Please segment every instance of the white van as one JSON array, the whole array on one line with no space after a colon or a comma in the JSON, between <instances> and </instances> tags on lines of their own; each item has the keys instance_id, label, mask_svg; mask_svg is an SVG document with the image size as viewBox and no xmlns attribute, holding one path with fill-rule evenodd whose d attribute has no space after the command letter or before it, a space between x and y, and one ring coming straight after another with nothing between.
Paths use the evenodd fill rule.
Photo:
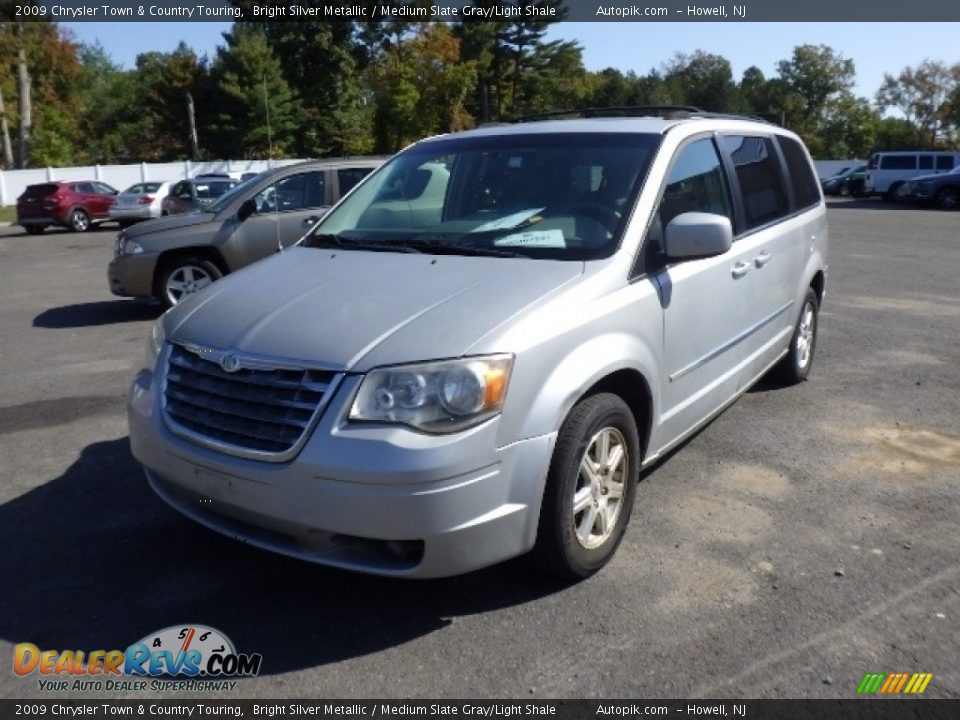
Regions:
<instances>
[{"instance_id":1,"label":"white van","mask_svg":"<svg viewBox=\"0 0 960 720\"><path fill-rule=\"evenodd\" d=\"M939 151L894 151L890 152L879 152L872 155L869 161L864 190L865 196L881 195L885 201L893 201L899 188L908 180L919 175L927 175L948 172L960 163L960 153Z\"/></svg>"}]
</instances>

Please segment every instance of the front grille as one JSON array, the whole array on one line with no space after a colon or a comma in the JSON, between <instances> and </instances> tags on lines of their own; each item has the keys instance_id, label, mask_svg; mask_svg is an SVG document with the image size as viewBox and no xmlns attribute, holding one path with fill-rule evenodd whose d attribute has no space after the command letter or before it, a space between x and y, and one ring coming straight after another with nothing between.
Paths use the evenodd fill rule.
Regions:
<instances>
[{"instance_id":1,"label":"front grille","mask_svg":"<svg viewBox=\"0 0 960 720\"><path fill-rule=\"evenodd\" d=\"M164 388L164 411L171 429L193 440L241 455L284 455L294 451L304 438L320 411L335 378L335 372L289 367L261 369L262 361L256 369L242 368L231 373L224 370L212 355L197 354L179 345L170 345Z\"/></svg>"}]
</instances>

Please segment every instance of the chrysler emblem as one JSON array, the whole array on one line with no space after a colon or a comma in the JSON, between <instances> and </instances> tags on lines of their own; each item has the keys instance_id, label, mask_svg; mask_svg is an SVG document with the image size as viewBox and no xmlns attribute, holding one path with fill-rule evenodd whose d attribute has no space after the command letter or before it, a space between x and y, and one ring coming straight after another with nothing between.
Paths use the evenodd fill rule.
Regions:
<instances>
[{"instance_id":1,"label":"chrysler emblem","mask_svg":"<svg viewBox=\"0 0 960 720\"><path fill-rule=\"evenodd\" d=\"M220 367L226 372L231 373L241 369L241 364L240 359L237 353L232 351L224 354L220 360Z\"/></svg>"}]
</instances>

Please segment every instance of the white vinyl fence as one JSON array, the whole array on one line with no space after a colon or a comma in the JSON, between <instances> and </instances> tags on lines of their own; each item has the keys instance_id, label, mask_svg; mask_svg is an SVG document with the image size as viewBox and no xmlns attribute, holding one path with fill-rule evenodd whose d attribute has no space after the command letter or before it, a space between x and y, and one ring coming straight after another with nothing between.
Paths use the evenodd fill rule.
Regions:
<instances>
[{"instance_id":1,"label":"white vinyl fence","mask_svg":"<svg viewBox=\"0 0 960 720\"><path fill-rule=\"evenodd\" d=\"M257 172L302 161L298 159L277 160L233 160L202 162L146 163L126 165L100 165L80 167L46 168L0 171L0 206L14 205L17 198L28 185L60 180L100 180L122 191L131 185L148 180L159 181L174 181L188 178L205 172ZM828 177L848 166L865 163L861 160L819 160L814 163L819 177Z\"/></svg>"},{"instance_id":2,"label":"white vinyl fence","mask_svg":"<svg viewBox=\"0 0 960 720\"><path fill-rule=\"evenodd\" d=\"M121 191L133 184L149 180L156 181L176 181L209 172L257 172L302 161L298 159L277 160L233 160L202 162L145 163L125 165L100 165L79 167L45 168L0 171L0 206L12 206L28 185L54 181L100 180Z\"/></svg>"}]
</instances>

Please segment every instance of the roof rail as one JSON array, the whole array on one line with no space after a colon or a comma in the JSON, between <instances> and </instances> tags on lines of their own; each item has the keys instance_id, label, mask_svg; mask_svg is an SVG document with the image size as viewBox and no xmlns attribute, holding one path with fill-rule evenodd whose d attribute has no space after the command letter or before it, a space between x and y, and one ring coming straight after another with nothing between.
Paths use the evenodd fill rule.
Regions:
<instances>
[{"instance_id":1,"label":"roof rail","mask_svg":"<svg viewBox=\"0 0 960 720\"><path fill-rule=\"evenodd\" d=\"M636 106L595 107L576 109L557 110L514 118L509 122L518 123L565 117L580 118L659 116L668 119L686 119L696 117L718 119L733 119L757 121L772 124L771 121L761 116L707 112L695 106L681 105L641 105Z\"/></svg>"},{"instance_id":2,"label":"roof rail","mask_svg":"<svg viewBox=\"0 0 960 720\"><path fill-rule=\"evenodd\" d=\"M598 107L557 110L513 118L510 122L517 123L528 122L567 116L585 118L611 117L654 116L667 117L675 113L701 113L700 109L694 106L682 105L640 105L634 106Z\"/></svg>"}]
</instances>

